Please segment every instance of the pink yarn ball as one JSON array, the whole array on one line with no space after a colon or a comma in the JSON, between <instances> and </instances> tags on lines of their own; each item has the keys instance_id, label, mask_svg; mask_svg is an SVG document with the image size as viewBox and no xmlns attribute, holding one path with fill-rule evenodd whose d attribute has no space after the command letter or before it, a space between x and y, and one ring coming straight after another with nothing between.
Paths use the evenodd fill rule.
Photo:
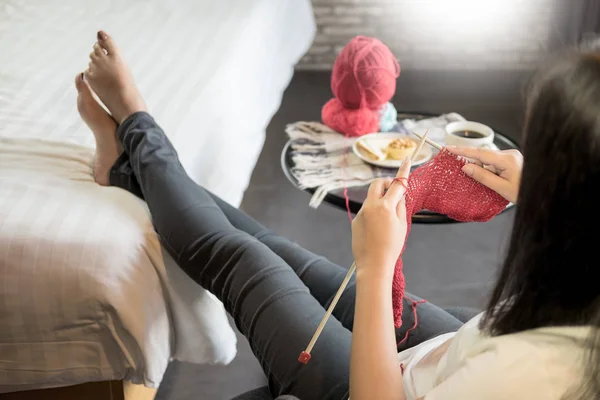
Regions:
<instances>
[{"instance_id":1,"label":"pink yarn ball","mask_svg":"<svg viewBox=\"0 0 600 400\"><path fill-rule=\"evenodd\" d=\"M376 132L379 130L379 113L369 108L361 108L353 109L345 108L343 104L337 99L333 98L326 103L322 109L322 120L327 126L338 132L343 133L349 136L360 136L367 133Z\"/></svg>"},{"instance_id":2,"label":"pink yarn ball","mask_svg":"<svg viewBox=\"0 0 600 400\"><path fill-rule=\"evenodd\" d=\"M396 88L396 80L400 73L400 68L399 64L387 46L377 39L368 37L357 36L347 44L337 58L332 72L331 87L335 97L339 103L334 106L329 102L323 107L322 116L324 123L339 132L355 136L378 131L379 125L377 111L394 96Z\"/></svg>"}]
</instances>

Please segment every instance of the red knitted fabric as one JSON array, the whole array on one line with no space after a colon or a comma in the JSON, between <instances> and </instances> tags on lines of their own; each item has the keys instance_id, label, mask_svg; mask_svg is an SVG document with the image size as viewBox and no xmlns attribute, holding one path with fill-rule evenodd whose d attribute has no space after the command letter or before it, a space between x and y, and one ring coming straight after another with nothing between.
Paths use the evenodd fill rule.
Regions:
<instances>
[{"instance_id":1,"label":"red knitted fabric","mask_svg":"<svg viewBox=\"0 0 600 400\"><path fill-rule=\"evenodd\" d=\"M407 218L408 222L407 237L411 226L411 216L421 210L425 209L447 215L455 220L465 222L482 222L490 220L504 209L509 202L492 190L480 184L460 170L467 162L443 148L431 161L412 172L408 180L406 198ZM402 323L401 319L403 306L403 300L405 289L405 282L401 255L404 251L406 244L406 239L400 256L397 261L392 291L395 326L400 327Z\"/></svg>"}]
</instances>

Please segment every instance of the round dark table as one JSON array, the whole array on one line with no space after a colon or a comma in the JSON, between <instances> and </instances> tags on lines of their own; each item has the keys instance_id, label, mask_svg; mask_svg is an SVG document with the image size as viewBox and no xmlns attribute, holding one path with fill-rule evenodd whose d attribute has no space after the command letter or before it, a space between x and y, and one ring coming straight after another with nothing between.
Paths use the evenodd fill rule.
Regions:
<instances>
[{"instance_id":1,"label":"round dark table","mask_svg":"<svg viewBox=\"0 0 600 400\"><path fill-rule=\"evenodd\" d=\"M285 145L282 151L281 158L281 164L283 172L289 181L297 188L299 188L298 182L291 172L294 165L291 155L292 151L291 146L293 140L289 140ZM412 223L453 223L458 222L445 215L425 210L423 210L412 216ZM368 185L348 188L348 192L350 211L355 214L359 211L366 197L368 189ZM494 144L501 150L516 149L520 150L520 146L516 142L492 127L494 131ZM342 189L338 189L327 194L323 201L346 211L346 203ZM398 119L421 119L436 116L437 114L418 112L398 112ZM395 170L382 168L385 172L389 171L390 176L395 176ZM315 190L310 188L304 191L313 194ZM514 206L511 202L503 212Z\"/></svg>"}]
</instances>

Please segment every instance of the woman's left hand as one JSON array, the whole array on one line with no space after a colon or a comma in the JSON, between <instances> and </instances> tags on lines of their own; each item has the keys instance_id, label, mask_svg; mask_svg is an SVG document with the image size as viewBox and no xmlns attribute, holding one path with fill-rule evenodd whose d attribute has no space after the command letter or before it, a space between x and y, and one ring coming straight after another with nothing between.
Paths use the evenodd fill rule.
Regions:
<instances>
[{"instance_id":1,"label":"woman's left hand","mask_svg":"<svg viewBox=\"0 0 600 400\"><path fill-rule=\"evenodd\" d=\"M395 181L390 178L376 179L370 186L367 197L361 209L353 221L352 226L352 248L358 272L365 271L388 274L393 273L395 264L404 244L407 228L407 219L405 201L406 186L411 166L411 161L407 159L400 168L397 175L400 181Z\"/></svg>"}]
</instances>

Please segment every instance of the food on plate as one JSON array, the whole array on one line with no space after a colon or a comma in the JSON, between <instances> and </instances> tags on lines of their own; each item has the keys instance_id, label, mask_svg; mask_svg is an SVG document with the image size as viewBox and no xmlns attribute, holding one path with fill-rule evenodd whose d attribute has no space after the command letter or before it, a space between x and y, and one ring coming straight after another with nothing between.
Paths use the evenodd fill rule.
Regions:
<instances>
[{"instance_id":1,"label":"food on plate","mask_svg":"<svg viewBox=\"0 0 600 400\"><path fill-rule=\"evenodd\" d=\"M386 158L386 154L379 147L374 145L365 139L359 140L357 142L357 146L362 153L367 157L372 160L377 161L381 161Z\"/></svg>"},{"instance_id":2,"label":"food on plate","mask_svg":"<svg viewBox=\"0 0 600 400\"><path fill-rule=\"evenodd\" d=\"M393 140L389 143L386 149L387 158L395 160L403 160L408 157L411 157L415 150L417 146L414 140L408 139L401 138Z\"/></svg>"}]
</instances>

